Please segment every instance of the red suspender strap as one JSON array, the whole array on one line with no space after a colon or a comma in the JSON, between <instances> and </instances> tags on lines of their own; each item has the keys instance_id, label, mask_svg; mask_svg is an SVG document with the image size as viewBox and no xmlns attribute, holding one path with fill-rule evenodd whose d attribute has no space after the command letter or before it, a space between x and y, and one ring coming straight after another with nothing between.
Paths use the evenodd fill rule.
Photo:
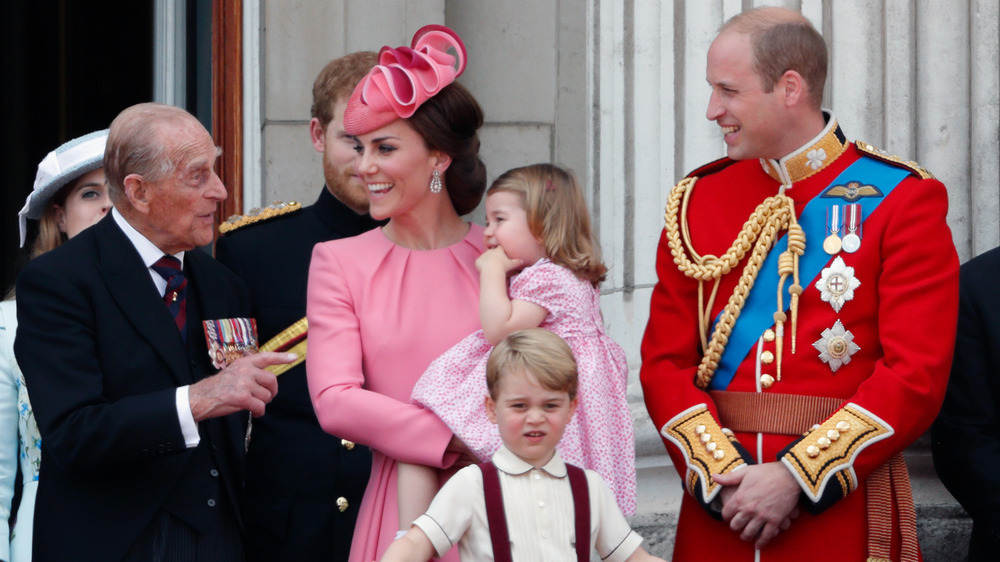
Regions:
<instances>
[{"instance_id":1,"label":"red suspender strap","mask_svg":"<svg viewBox=\"0 0 1000 562\"><path fill-rule=\"evenodd\" d=\"M487 520L490 531L494 560L498 562L512 562L509 534L506 520L501 487L498 474L498 470L492 462L488 461L478 465L482 471Z\"/></svg>"},{"instance_id":2,"label":"red suspender strap","mask_svg":"<svg viewBox=\"0 0 1000 562\"><path fill-rule=\"evenodd\" d=\"M578 562L588 562L590 558L590 515L589 492L585 473L583 469L572 465L566 464L569 481L574 502L576 549Z\"/></svg>"},{"instance_id":3,"label":"red suspender strap","mask_svg":"<svg viewBox=\"0 0 1000 562\"><path fill-rule=\"evenodd\" d=\"M482 473L487 521L489 526L494 557L495 562L512 562L509 534L504 509L502 492L499 479L498 470L492 462L478 464ZM590 558L590 514L589 491L584 470L575 466L567 464L566 466L574 504L576 548L578 562L588 562Z\"/></svg>"}]
</instances>

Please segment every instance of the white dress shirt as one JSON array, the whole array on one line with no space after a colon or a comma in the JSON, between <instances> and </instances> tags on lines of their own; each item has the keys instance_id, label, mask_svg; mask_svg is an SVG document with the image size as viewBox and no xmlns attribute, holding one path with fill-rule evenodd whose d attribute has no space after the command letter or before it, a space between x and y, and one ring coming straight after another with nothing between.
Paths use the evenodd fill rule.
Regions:
<instances>
[{"instance_id":1,"label":"white dress shirt","mask_svg":"<svg viewBox=\"0 0 1000 562\"><path fill-rule=\"evenodd\" d=\"M116 208L112 208L112 215L115 221L135 248L146 266L147 270L161 297L165 294L167 282L160 274L151 268L165 253L138 231L118 212ZM176 389L175 402L179 421L185 443L188 448L196 447L200 441L200 436L190 407L189 394L189 384ZM183 269L185 251L182 251L172 255L179 260Z\"/></svg>"}]
</instances>

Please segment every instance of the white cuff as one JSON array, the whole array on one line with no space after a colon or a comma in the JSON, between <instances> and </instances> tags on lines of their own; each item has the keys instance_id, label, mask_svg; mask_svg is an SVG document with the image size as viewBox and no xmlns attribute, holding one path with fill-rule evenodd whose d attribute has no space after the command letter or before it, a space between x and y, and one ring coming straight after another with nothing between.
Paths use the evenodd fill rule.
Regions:
<instances>
[{"instance_id":1,"label":"white cuff","mask_svg":"<svg viewBox=\"0 0 1000 562\"><path fill-rule=\"evenodd\" d=\"M189 401L189 385L185 385L177 388L175 399L179 422L185 442L187 448L192 448L197 446L200 442L197 424L194 420Z\"/></svg>"}]
</instances>

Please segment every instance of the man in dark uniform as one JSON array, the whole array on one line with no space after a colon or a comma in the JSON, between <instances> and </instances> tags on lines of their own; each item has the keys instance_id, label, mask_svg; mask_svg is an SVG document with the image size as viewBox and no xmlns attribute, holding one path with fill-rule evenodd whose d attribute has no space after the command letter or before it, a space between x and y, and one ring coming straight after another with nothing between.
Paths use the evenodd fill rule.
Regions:
<instances>
[{"instance_id":1,"label":"man in dark uniform","mask_svg":"<svg viewBox=\"0 0 1000 562\"><path fill-rule=\"evenodd\" d=\"M357 235L379 225L368 216L367 186L353 173L354 140L342 130L344 107L354 87L376 63L376 53L360 52L328 62L314 83L310 135L316 150L322 153L326 183L315 205L302 208L296 203L275 205L246 216L233 217L219 229L226 234L217 241L216 256L249 285L261 343L277 338L281 348L294 349L304 358L306 335L306 289L312 249L316 243ZM266 416L255 420L247 458L246 499L243 509L247 528L247 560L347 560L356 517L370 469L370 450L327 434L318 424L308 392L304 361L280 375L280 393L269 406Z\"/></svg>"},{"instance_id":2,"label":"man in dark uniform","mask_svg":"<svg viewBox=\"0 0 1000 562\"><path fill-rule=\"evenodd\" d=\"M935 467L941 480L972 518L973 522L967 561L972 562L994 560L1000 547L1000 379L997 375L1000 370L1000 295L996 290L996 280L1000 272L1000 248L996 248L969 261L960 268L959 317L954 358L948 388L940 414L932 427L932 448Z\"/></svg>"}]
</instances>

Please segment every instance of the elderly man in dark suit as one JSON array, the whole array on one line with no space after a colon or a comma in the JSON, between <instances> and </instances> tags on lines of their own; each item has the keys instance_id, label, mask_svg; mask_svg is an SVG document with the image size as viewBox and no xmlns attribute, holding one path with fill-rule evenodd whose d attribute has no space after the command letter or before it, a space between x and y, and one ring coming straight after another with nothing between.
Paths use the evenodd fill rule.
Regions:
<instances>
[{"instance_id":1,"label":"elderly man in dark suit","mask_svg":"<svg viewBox=\"0 0 1000 562\"><path fill-rule=\"evenodd\" d=\"M202 125L185 110L158 104L142 104L125 109L111 124L104 164L115 209L105 219L55 250L29 263L17 285L19 328L15 352L26 379L43 443L33 542L35 560L197 560L212 561L243 560L239 506L247 412L259 417L277 391L277 379L263 368L291 360L287 353L264 353L240 359L217 372L210 362L202 320L247 317L250 309L246 289L237 278L195 247L212 242L213 216L227 192L213 169L219 151Z\"/></svg>"}]
</instances>

